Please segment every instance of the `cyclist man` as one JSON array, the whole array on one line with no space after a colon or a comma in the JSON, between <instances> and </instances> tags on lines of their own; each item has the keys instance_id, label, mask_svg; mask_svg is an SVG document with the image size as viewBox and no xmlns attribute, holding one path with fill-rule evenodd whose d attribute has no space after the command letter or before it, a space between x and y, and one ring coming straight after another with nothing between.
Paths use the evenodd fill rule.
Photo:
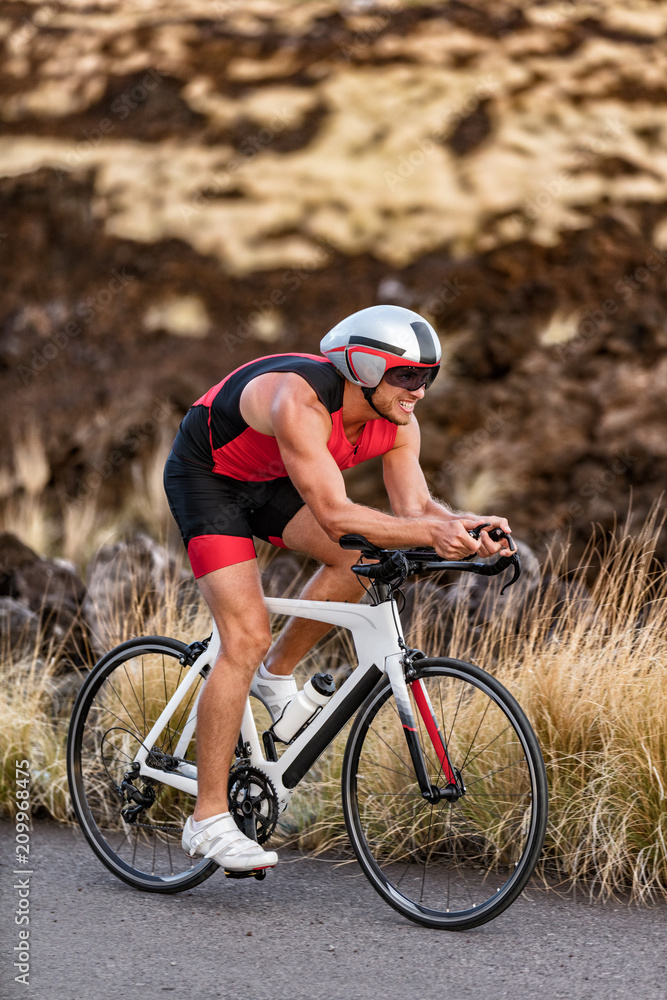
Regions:
<instances>
[{"instance_id":1,"label":"cyclist man","mask_svg":"<svg viewBox=\"0 0 667 1000\"><path fill-rule=\"evenodd\" d=\"M296 692L292 669L330 625L302 619L291 619L273 646L252 536L310 555L322 564L301 593L304 599L358 601L364 592L350 569L358 554L341 549L337 540L345 533L358 531L380 547L432 545L441 556L454 560L477 552L481 557L509 551L483 532L477 541L468 532L482 521L509 532L505 518L456 514L430 496L419 462L419 427L412 411L438 373L441 354L439 340L432 326L416 313L398 306L380 305L361 310L340 322L321 340L322 355L287 354L261 358L237 369L201 397L184 417L165 468L165 489L198 582L220 633L222 648L199 701L197 725L198 797L195 812L185 825L182 845L188 853L210 857L229 870L243 871L274 866L278 856L241 834L227 808L227 776L250 687L268 703L275 720ZM348 500L341 471L380 454L383 459L383 476L393 515L374 510Z\"/></svg>"}]
</instances>

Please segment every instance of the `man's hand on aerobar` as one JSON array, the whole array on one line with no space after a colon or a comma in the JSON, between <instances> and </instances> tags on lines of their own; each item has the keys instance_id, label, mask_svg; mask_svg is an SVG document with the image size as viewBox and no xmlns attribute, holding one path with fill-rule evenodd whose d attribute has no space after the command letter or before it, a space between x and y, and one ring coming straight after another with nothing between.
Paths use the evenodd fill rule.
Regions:
<instances>
[{"instance_id":1,"label":"man's hand on aerobar","mask_svg":"<svg viewBox=\"0 0 667 1000\"><path fill-rule=\"evenodd\" d=\"M463 559L474 555L480 559L495 555L510 555L511 551L506 540L494 541L488 534L496 528L509 535L511 530L506 519L498 516L476 516L466 515L441 521L434 532L433 544L438 554L447 559Z\"/></svg>"}]
</instances>

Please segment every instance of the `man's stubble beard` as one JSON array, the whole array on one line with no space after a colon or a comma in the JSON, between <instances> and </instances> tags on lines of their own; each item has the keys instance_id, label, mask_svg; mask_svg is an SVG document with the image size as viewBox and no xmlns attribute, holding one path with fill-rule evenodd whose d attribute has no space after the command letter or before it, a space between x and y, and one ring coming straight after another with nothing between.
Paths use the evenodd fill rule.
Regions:
<instances>
[{"instance_id":1,"label":"man's stubble beard","mask_svg":"<svg viewBox=\"0 0 667 1000\"><path fill-rule=\"evenodd\" d=\"M384 403L381 395L378 401L378 390L372 395L372 401L373 405L383 418L398 426L403 426L409 423L412 415L399 410L403 414L404 420L394 414L394 410ZM395 396L392 400L398 410L398 403Z\"/></svg>"}]
</instances>

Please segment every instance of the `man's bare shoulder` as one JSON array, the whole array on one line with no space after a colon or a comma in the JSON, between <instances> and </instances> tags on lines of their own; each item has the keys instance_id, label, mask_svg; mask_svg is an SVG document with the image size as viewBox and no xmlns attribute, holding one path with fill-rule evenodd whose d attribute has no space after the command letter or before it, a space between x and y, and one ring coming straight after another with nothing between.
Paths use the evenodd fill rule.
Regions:
<instances>
[{"instance_id":1,"label":"man's bare shoulder","mask_svg":"<svg viewBox=\"0 0 667 1000\"><path fill-rule=\"evenodd\" d=\"M293 372L269 372L254 378L244 389L241 396L240 407L243 418L250 426L262 433L275 435L277 425L284 426L293 422L305 421L309 424L321 422L323 416L330 423L326 410L312 386L301 376Z\"/></svg>"}]
</instances>

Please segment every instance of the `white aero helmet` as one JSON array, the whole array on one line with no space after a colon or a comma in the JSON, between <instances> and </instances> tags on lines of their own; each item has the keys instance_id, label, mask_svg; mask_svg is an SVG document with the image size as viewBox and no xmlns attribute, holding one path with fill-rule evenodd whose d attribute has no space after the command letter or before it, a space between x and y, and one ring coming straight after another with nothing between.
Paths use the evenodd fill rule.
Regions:
<instances>
[{"instance_id":1,"label":"white aero helmet","mask_svg":"<svg viewBox=\"0 0 667 1000\"><path fill-rule=\"evenodd\" d=\"M433 327L418 313L403 307L385 304L363 309L348 316L327 333L321 341L320 350L339 370L347 379L365 389L375 389L390 368L430 368L434 370L425 381L428 387L437 373L441 357L440 341Z\"/></svg>"}]
</instances>

